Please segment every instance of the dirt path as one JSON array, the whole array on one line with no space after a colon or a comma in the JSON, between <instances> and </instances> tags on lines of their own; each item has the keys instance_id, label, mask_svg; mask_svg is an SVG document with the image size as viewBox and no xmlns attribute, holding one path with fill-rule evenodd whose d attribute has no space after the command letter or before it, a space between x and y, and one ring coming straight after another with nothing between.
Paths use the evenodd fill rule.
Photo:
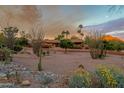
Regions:
<instances>
[{"instance_id":1,"label":"dirt path","mask_svg":"<svg viewBox=\"0 0 124 93\"><path fill-rule=\"evenodd\" d=\"M108 55L108 57L107 57L103 60L95 60L91 59L90 55L88 54L90 53L82 52L71 52L67 54L65 54L62 52L56 52L56 54L54 53L50 53L50 56L45 56L42 60L43 69L44 71L48 71L53 72L57 74L67 74L71 72L76 68L77 68L78 65L83 64L85 68L86 69L90 71L94 71L97 65L102 64L106 64L115 65L123 69L124 69L124 57L115 55ZM30 69L34 71L34 70L38 70L37 69L38 58L30 51L33 51L29 48L25 50L31 53L30 55L28 54L18 54L14 56L14 62L19 62L17 63L25 66Z\"/></svg>"}]
</instances>

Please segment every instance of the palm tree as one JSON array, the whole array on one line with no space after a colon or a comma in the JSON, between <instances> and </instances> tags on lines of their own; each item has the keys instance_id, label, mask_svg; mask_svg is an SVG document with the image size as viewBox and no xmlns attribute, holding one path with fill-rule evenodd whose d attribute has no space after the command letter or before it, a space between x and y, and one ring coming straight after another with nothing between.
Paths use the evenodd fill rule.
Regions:
<instances>
[{"instance_id":1,"label":"palm tree","mask_svg":"<svg viewBox=\"0 0 124 93\"><path fill-rule=\"evenodd\" d=\"M66 39L68 39L68 35L71 33L67 30L65 34L66 34Z\"/></svg>"},{"instance_id":2,"label":"palm tree","mask_svg":"<svg viewBox=\"0 0 124 93\"><path fill-rule=\"evenodd\" d=\"M67 40L69 34L71 33L67 30L68 31L62 31L61 35L62 34Z\"/></svg>"},{"instance_id":3,"label":"palm tree","mask_svg":"<svg viewBox=\"0 0 124 93\"><path fill-rule=\"evenodd\" d=\"M61 33L62 35L66 35L64 34L67 32L63 31Z\"/></svg>"},{"instance_id":4,"label":"palm tree","mask_svg":"<svg viewBox=\"0 0 124 93\"><path fill-rule=\"evenodd\" d=\"M81 40L83 38L84 34L82 31L83 27L83 25L81 24L78 26L79 30L77 31L81 36Z\"/></svg>"},{"instance_id":5,"label":"palm tree","mask_svg":"<svg viewBox=\"0 0 124 93\"><path fill-rule=\"evenodd\" d=\"M82 29L83 27L82 23L81 25L80 23L79 28Z\"/></svg>"}]
</instances>

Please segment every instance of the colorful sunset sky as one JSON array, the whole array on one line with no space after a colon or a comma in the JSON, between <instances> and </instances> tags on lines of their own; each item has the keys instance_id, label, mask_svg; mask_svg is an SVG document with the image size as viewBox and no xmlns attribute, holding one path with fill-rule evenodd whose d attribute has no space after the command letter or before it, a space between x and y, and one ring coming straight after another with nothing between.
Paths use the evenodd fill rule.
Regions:
<instances>
[{"instance_id":1,"label":"colorful sunset sky","mask_svg":"<svg viewBox=\"0 0 124 93\"><path fill-rule=\"evenodd\" d=\"M47 5L43 5L39 6L0 6L0 24L1 28L7 25L8 24L13 26L17 26L20 30L24 30L25 31L30 32L31 29L34 23L38 21L42 27L46 35L46 38L53 38L59 34L64 30L69 30L72 35L75 35L78 29L78 25L81 24L84 26L84 29L89 29L91 32L93 28L94 29L102 32L108 34L122 38L124 38L124 6L114 6L92 5L79 5L81 6L76 5L72 6L73 5L60 5L56 6L52 5L45 6Z\"/></svg>"}]
</instances>

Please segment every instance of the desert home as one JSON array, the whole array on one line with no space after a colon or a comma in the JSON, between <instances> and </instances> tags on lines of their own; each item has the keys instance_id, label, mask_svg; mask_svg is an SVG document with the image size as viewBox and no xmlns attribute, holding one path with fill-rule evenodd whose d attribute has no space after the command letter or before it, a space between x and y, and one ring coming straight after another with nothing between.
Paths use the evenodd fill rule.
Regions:
<instances>
[{"instance_id":1,"label":"desert home","mask_svg":"<svg viewBox=\"0 0 124 93\"><path fill-rule=\"evenodd\" d=\"M45 39L44 42L44 47L47 47L45 48L50 47L59 47L60 43L60 41L58 40L53 40ZM74 39L76 40L71 40L73 44L78 46L79 44L79 47L82 43L82 40L80 39Z\"/></svg>"}]
</instances>

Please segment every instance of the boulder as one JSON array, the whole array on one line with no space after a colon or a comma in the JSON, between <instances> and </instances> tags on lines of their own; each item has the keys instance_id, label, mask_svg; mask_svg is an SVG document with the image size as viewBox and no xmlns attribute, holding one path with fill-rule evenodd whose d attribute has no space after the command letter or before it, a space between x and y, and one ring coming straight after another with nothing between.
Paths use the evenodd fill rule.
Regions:
<instances>
[{"instance_id":1,"label":"boulder","mask_svg":"<svg viewBox=\"0 0 124 93\"><path fill-rule=\"evenodd\" d=\"M30 86L31 84L32 83L28 80L23 80L25 81L22 81L21 85L24 86Z\"/></svg>"}]
</instances>

